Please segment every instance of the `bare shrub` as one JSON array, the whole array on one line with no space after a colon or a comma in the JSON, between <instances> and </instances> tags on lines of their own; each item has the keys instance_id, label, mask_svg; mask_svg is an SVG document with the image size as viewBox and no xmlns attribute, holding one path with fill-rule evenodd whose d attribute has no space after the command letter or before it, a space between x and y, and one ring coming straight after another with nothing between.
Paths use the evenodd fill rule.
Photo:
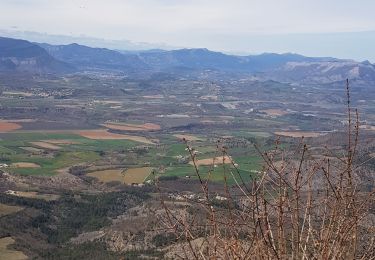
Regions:
<instances>
[{"instance_id":1,"label":"bare shrub","mask_svg":"<svg viewBox=\"0 0 375 260\"><path fill-rule=\"evenodd\" d=\"M347 106L348 122L346 132L346 141L345 156L338 156L327 150L327 155L317 159L311 156L308 146L303 137L294 151L284 150L277 139L273 151L265 152L256 147L264 162L263 170L249 182L245 183L242 179L237 165L229 156L227 148L218 143L217 149L224 161L230 160L231 167L223 162L222 167L224 184L222 194L218 197L209 190L209 184L213 169L208 172L208 178L204 179L196 163L197 157L193 148L186 142L186 146L192 161L196 176L201 187L201 194L194 196L185 196L186 205L181 209L171 208L164 197L161 202L165 212L160 216L159 222L163 231L171 233L178 242L168 247L169 258L196 259L375 259L374 234L374 224L369 224L369 209L374 203L374 192L363 192L358 188L360 184L356 174L357 167L353 163L357 150L359 134L359 121L357 111L350 107L349 83L347 81ZM235 180L236 185L232 186L227 183L230 177Z\"/></svg>"}]
</instances>

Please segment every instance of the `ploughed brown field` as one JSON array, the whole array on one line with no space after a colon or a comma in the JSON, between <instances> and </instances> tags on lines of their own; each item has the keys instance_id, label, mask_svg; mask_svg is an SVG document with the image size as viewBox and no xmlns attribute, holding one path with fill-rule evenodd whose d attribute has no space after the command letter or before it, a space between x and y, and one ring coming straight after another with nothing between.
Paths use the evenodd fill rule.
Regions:
<instances>
[{"instance_id":1,"label":"ploughed brown field","mask_svg":"<svg viewBox=\"0 0 375 260\"><path fill-rule=\"evenodd\" d=\"M19 124L5 121L0 121L0 133L15 131L16 130L21 128L23 127Z\"/></svg>"},{"instance_id":2,"label":"ploughed brown field","mask_svg":"<svg viewBox=\"0 0 375 260\"><path fill-rule=\"evenodd\" d=\"M217 157L204 159L198 160L196 161L196 165L199 166L203 166L216 165L225 163L226 164L231 164L231 160L228 156L224 156L224 159L223 156L219 156ZM192 161L190 161L189 164L194 165Z\"/></svg>"},{"instance_id":3,"label":"ploughed brown field","mask_svg":"<svg viewBox=\"0 0 375 260\"><path fill-rule=\"evenodd\" d=\"M321 133L316 132L312 132L294 131L277 131L279 132L274 132L275 135L283 136L287 137L300 138L304 137L308 138L313 137L318 137L322 135Z\"/></svg>"},{"instance_id":4,"label":"ploughed brown field","mask_svg":"<svg viewBox=\"0 0 375 260\"><path fill-rule=\"evenodd\" d=\"M145 131L160 130L161 128L159 125L151 123L146 123L142 125L133 124L117 123L109 123L101 125L107 128L116 130L133 131Z\"/></svg>"},{"instance_id":5,"label":"ploughed brown field","mask_svg":"<svg viewBox=\"0 0 375 260\"><path fill-rule=\"evenodd\" d=\"M111 133L106 130L87 130L85 131L79 131L78 134L82 136L90 139L101 140L128 140L149 144L155 144L147 138L140 136L126 135L114 133Z\"/></svg>"}]
</instances>

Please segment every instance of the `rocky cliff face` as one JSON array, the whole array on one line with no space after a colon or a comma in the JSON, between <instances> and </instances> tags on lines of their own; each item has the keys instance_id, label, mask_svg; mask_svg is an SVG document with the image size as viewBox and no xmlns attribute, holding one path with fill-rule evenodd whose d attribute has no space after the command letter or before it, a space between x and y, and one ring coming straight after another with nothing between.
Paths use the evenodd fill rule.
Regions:
<instances>
[{"instance_id":1,"label":"rocky cliff face","mask_svg":"<svg viewBox=\"0 0 375 260\"><path fill-rule=\"evenodd\" d=\"M40 47L27 41L0 37L0 71L11 72L15 72L46 73L61 73L74 72L75 68L71 65L60 61L54 58L47 53L47 51Z\"/></svg>"},{"instance_id":2,"label":"rocky cliff face","mask_svg":"<svg viewBox=\"0 0 375 260\"><path fill-rule=\"evenodd\" d=\"M289 62L269 73L269 75L273 80L282 81L287 81L291 82L296 81L304 83L328 83L338 81L342 81L348 79L366 82L375 82L375 66L368 62L361 62L363 63L347 60L339 60L337 61L325 61L317 62L319 61L309 62Z\"/></svg>"}]
</instances>

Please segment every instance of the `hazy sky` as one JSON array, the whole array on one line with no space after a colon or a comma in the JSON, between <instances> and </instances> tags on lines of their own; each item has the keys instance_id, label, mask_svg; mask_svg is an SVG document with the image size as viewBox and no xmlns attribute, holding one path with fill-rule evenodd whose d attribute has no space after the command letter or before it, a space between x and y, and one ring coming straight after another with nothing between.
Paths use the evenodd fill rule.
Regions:
<instances>
[{"instance_id":1,"label":"hazy sky","mask_svg":"<svg viewBox=\"0 0 375 260\"><path fill-rule=\"evenodd\" d=\"M323 56L336 56L345 58L368 59L375 61L375 0L217 0L0 0L0 29L24 30L63 35L82 35L110 39L126 39L137 42L162 42L173 46L196 47L206 47L211 49L232 52L256 53L263 52L299 52L306 55Z\"/></svg>"}]
</instances>

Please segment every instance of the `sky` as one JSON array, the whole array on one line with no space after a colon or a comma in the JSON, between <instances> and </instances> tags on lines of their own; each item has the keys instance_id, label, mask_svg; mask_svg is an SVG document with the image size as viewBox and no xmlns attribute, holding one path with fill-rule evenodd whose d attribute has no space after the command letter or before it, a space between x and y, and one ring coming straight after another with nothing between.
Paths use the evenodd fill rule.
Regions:
<instances>
[{"instance_id":1,"label":"sky","mask_svg":"<svg viewBox=\"0 0 375 260\"><path fill-rule=\"evenodd\" d=\"M0 30L28 31L51 34L74 36L83 36L111 40L129 40L135 42L162 43L178 47L202 47L214 50L242 54L254 54L266 52L275 52L279 53L290 52L313 56L330 56L375 62L375 0L201 0L0 0Z\"/></svg>"}]
</instances>

